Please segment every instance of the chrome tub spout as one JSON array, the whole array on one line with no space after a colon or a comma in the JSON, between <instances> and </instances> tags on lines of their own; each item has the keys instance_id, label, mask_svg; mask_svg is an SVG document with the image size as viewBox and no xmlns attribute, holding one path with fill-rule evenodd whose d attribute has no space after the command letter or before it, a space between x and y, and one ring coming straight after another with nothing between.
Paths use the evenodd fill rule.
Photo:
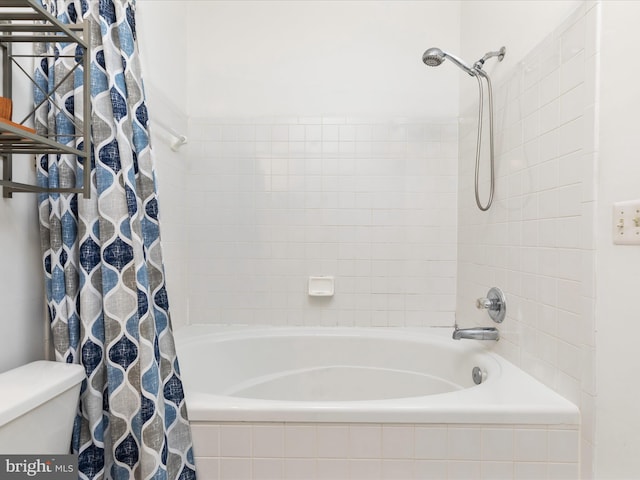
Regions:
<instances>
[{"instance_id":1,"label":"chrome tub spout","mask_svg":"<svg viewBox=\"0 0 640 480\"><path fill-rule=\"evenodd\" d=\"M478 327L462 329L458 329L456 325L452 337L455 340L464 339L487 340L492 340L496 341L499 340L499 332L496 328L492 327Z\"/></svg>"}]
</instances>

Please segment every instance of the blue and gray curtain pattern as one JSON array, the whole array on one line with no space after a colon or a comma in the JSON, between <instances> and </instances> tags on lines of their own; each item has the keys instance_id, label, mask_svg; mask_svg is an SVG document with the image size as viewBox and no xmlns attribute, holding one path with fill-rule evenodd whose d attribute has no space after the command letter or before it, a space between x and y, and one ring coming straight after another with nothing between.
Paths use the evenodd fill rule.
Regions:
<instances>
[{"instance_id":1,"label":"blue and gray curtain pattern","mask_svg":"<svg viewBox=\"0 0 640 480\"><path fill-rule=\"evenodd\" d=\"M160 242L155 175L147 129L147 115L136 41L134 0L41 0L44 7L64 23L75 23L88 18L91 30L91 85L84 85L82 68L64 80L77 55L75 44L53 43L39 45L41 57L36 66L34 96L36 111L36 128L40 134L54 132L59 141L82 149L82 142L90 140L74 136L73 112L82 113L82 87L91 88L92 116L92 132L92 157L90 162L72 155L45 154L38 157L38 183L44 187L82 187L83 168L91 168L91 199L72 194L41 194L38 201L47 298L57 361L83 364L87 375L81 395L71 449L79 454L79 478L84 479L196 479L191 437L171 326Z\"/></svg>"}]
</instances>

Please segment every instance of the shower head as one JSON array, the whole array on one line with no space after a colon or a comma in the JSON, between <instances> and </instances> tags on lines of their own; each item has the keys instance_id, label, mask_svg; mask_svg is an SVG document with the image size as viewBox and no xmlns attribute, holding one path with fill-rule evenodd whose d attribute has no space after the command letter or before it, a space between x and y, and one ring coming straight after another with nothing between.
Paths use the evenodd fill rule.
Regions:
<instances>
[{"instance_id":1,"label":"shower head","mask_svg":"<svg viewBox=\"0 0 640 480\"><path fill-rule=\"evenodd\" d=\"M422 59L424 63L428 66L432 66L433 67L438 66L443 63L445 59L444 52L438 48L433 47L426 50L423 55Z\"/></svg>"},{"instance_id":2,"label":"shower head","mask_svg":"<svg viewBox=\"0 0 640 480\"><path fill-rule=\"evenodd\" d=\"M438 48L433 47L426 50L423 55L422 59L425 64L433 67L438 66L443 63L445 59L449 59L460 68L472 76L476 75L475 70L470 67L463 61L455 56L445 52Z\"/></svg>"}]
</instances>

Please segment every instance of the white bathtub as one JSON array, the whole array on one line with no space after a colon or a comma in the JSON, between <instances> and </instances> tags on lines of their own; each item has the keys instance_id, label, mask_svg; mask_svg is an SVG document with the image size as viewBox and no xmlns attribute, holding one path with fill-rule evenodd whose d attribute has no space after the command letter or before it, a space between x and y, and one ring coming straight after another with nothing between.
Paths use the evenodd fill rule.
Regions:
<instances>
[{"instance_id":1,"label":"white bathtub","mask_svg":"<svg viewBox=\"0 0 640 480\"><path fill-rule=\"evenodd\" d=\"M314 422L451 424L578 425L579 413L577 407L499 356L488 351L490 344L467 340L452 341L450 329L390 329L274 327L263 328L203 326L189 326L176 331L176 341L190 420L194 422ZM472 370L476 365L485 373L485 379L479 386L472 381Z\"/></svg>"}]
</instances>

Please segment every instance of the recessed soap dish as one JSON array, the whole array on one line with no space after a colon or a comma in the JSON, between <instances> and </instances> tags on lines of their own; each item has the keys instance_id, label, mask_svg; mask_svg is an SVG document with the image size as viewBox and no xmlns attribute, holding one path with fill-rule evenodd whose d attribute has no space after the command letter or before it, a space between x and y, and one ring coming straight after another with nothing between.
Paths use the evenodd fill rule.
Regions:
<instances>
[{"instance_id":1,"label":"recessed soap dish","mask_svg":"<svg viewBox=\"0 0 640 480\"><path fill-rule=\"evenodd\" d=\"M308 280L308 295L316 297L326 297L334 295L334 276L311 276Z\"/></svg>"}]
</instances>

